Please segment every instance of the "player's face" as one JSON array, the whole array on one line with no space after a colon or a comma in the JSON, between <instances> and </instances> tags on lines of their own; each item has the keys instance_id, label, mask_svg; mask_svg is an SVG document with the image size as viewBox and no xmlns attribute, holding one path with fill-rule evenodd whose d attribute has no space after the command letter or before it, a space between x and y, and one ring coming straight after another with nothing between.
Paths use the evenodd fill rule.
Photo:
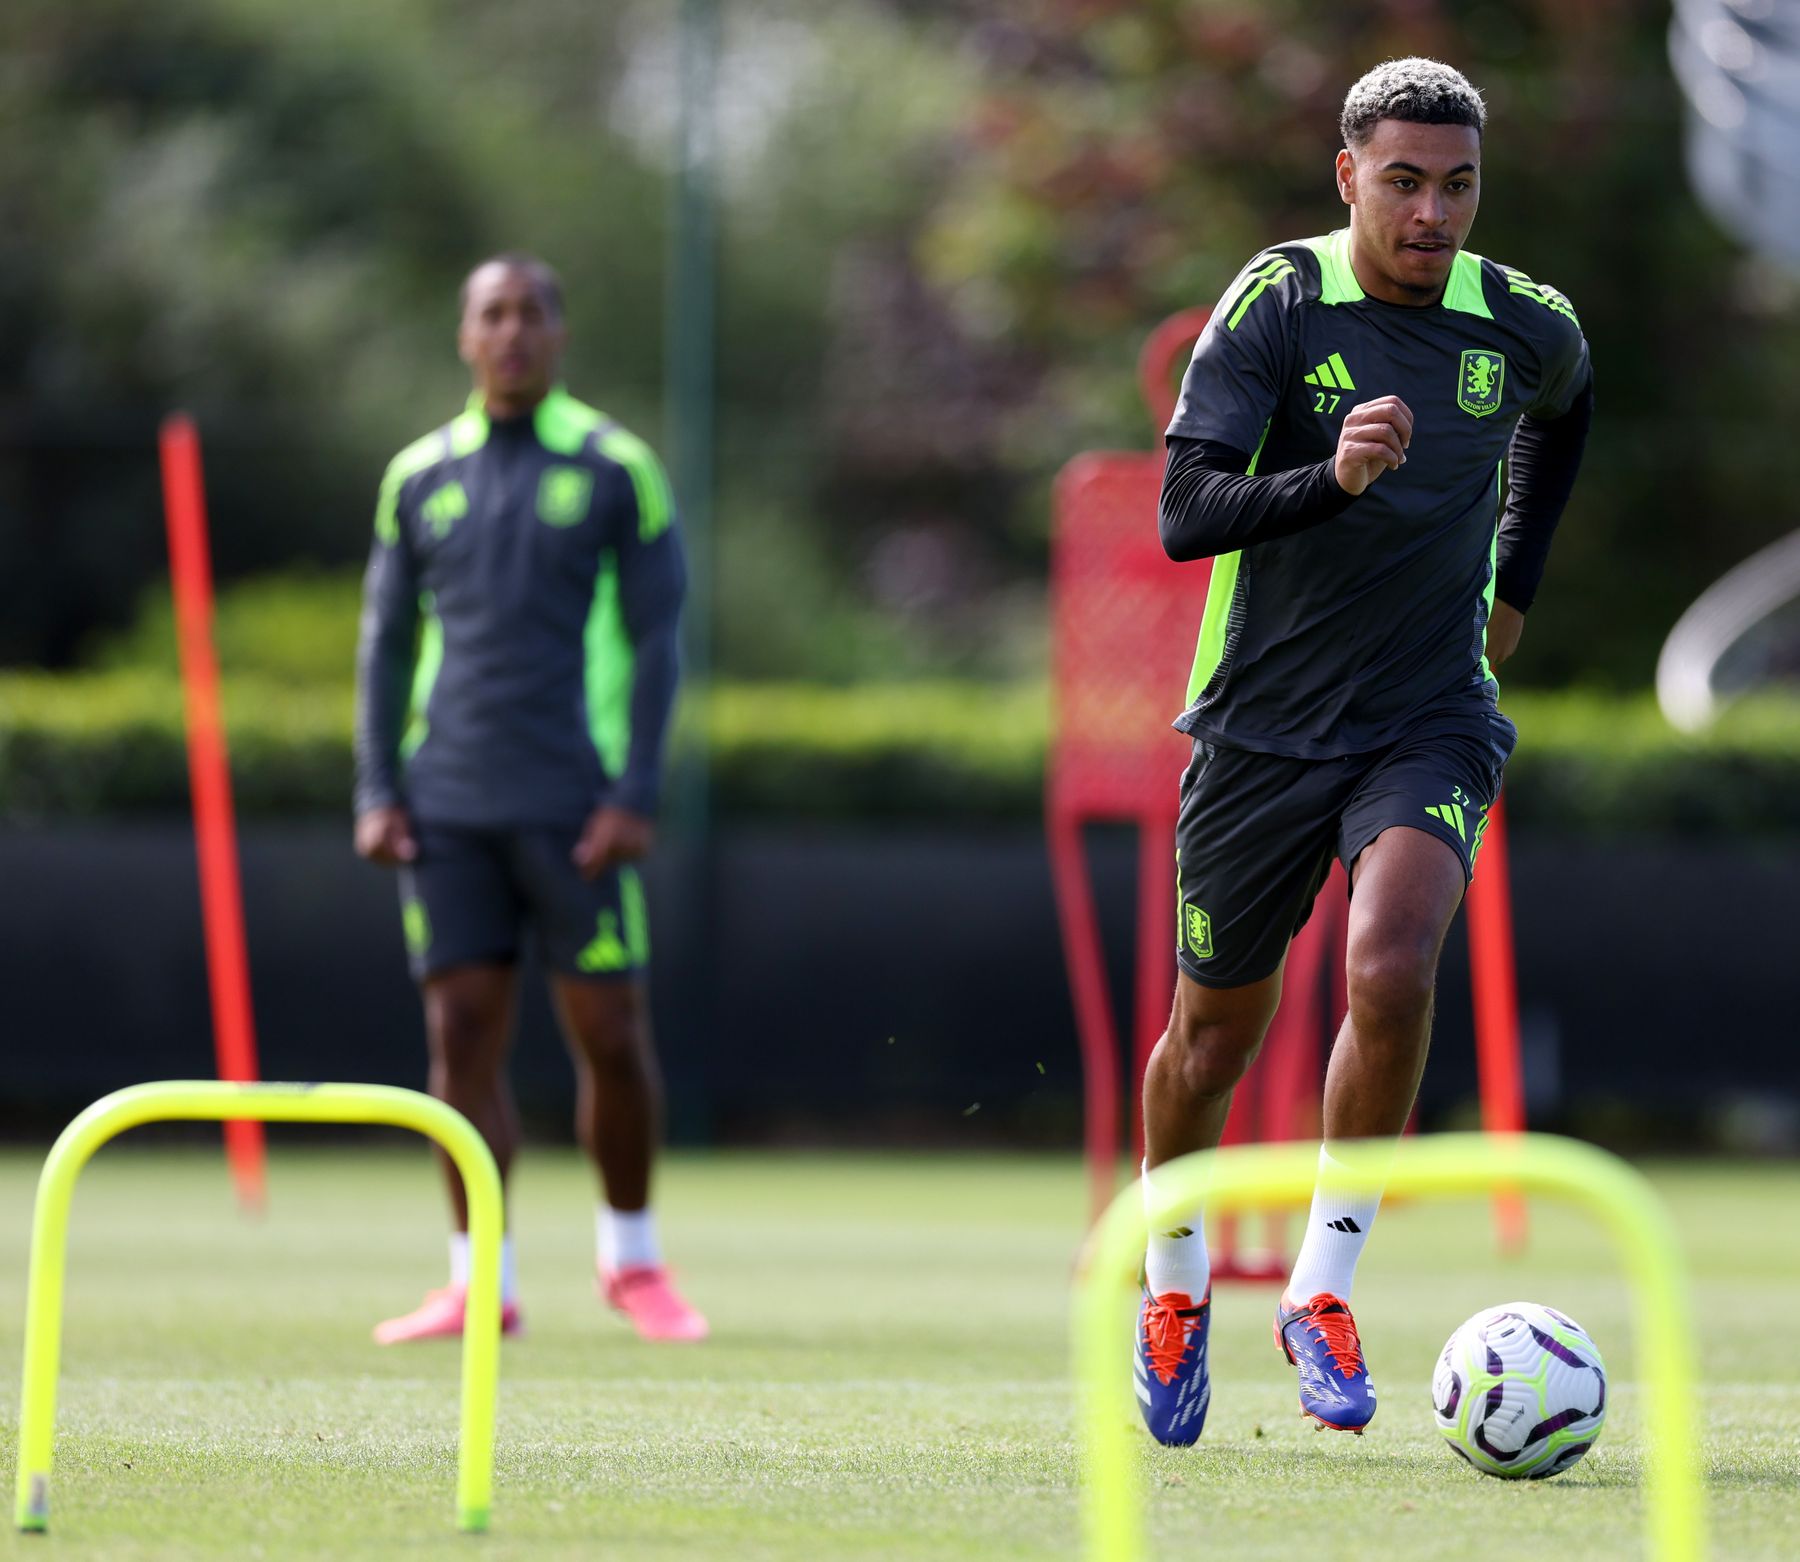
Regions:
<instances>
[{"instance_id":1,"label":"player's face","mask_svg":"<svg viewBox=\"0 0 1800 1562\"><path fill-rule=\"evenodd\" d=\"M1351 208L1352 252L1358 279L1366 292L1387 302L1418 305L1433 302L1444 288L1455 257L1466 241L1479 201L1480 134L1473 126L1425 125L1386 119L1379 121L1361 148L1339 151L1336 171L1341 197Z\"/></svg>"},{"instance_id":2,"label":"player's face","mask_svg":"<svg viewBox=\"0 0 1800 1562\"><path fill-rule=\"evenodd\" d=\"M459 354L471 370L476 387L495 411L525 410L543 398L553 384L566 338L563 322L552 309L538 281L528 269L500 264L481 267L470 279L458 337Z\"/></svg>"}]
</instances>

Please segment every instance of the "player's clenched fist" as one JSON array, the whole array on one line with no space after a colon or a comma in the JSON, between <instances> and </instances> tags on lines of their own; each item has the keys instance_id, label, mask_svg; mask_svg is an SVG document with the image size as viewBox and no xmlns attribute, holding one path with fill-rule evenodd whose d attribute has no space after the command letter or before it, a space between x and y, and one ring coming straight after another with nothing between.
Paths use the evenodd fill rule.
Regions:
<instances>
[{"instance_id":1,"label":"player's clenched fist","mask_svg":"<svg viewBox=\"0 0 1800 1562\"><path fill-rule=\"evenodd\" d=\"M1403 463L1413 430L1413 414L1397 396L1387 396L1355 406L1344 419L1334 460L1334 476L1342 491L1358 496L1386 469L1396 469Z\"/></svg>"},{"instance_id":2,"label":"player's clenched fist","mask_svg":"<svg viewBox=\"0 0 1800 1562\"><path fill-rule=\"evenodd\" d=\"M387 867L417 860L418 850L407 809L396 805L368 809L356 817L354 834L355 850L364 859Z\"/></svg>"}]
</instances>

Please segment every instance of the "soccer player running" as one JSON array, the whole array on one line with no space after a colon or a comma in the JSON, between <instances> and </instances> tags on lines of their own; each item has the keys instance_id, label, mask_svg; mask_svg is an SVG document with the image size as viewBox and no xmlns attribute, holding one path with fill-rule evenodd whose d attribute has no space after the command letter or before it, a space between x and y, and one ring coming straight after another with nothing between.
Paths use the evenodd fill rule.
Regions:
<instances>
[{"instance_id":1,"label":"soccer player running","mask_svg":"<svg viewBox=\"0 0 1800 1562\"><path fill-rule=\"evenodd\" d=\"M1169 1027L1149 1061L1144 1094L1147 1183L1163 1162L1219 1143L1234 1089L1259 1048L1279 1000L1285 955L1337 855L1349 870L1348 1015L1332 1052L1325 1084L1320 1174L1303 1242L1274 1318L1276 1344L1297 1368L1301 1411L1330 1429L1361 1431L1377 1403L1349 1305L1355 1267L1374 1221L1391 1146L1410 1114L1427 1052L1436 968L1446 931L1464 895L1516 730L1498 711L1492 668L1514 653L1583 450L1593 402L1587 350L1572 307L1557 291L1464 249L1479 199L1485 105L1461 73L1433 61L1409 58L1378 66L1348 92L1335 173L1349 228L1265 250L1239 275L1198 342L1168 434L1159 532L1172 559L1215 559L1181 731L1195 739L1180 791L1178 981ZM1193 1443L1209 1405L1210 1266L1198 1208L1149 1237L1136 1351L1137 1394L1151 1434L1166 1444Z\"/></svg>"},{"instance_id":2,"label":"soccer player running","mask_svg":"<svg viewBox=\"0 0 1800 1562\"><path fill-rule=\"evenodd\" d=\"M548 972L553 1003L577 1070L576 1133L596 1165L604 1196L597 1212L599 1293L649 1340L700 1340L707 1323L675 1290L661 1256L648 1196L663 1107L646 1001L647 910L636 866L652 849L661 751L677 682L677 622L686 576L669 489L656 458L641 440L561 388L557 370L566 340L561 283L536 257L508 253L477 266L464 283L458 346L475 384L465 412L401 452L382 481L366 580L357 670L355 846L364 859L398 868L404 936L423 1000L433 1094L461 1111L481 1130L505 1178L517 1144L517 1120L507 1076L521 935L528 930ZM454 1219L449 1285L374 1331L381 1344L461 1334L469 1269L466 1195L454 1165L442 1156ZM511 1232L503 1243L503 1330L521 1326Z\"/></svg>"}]
</instances>

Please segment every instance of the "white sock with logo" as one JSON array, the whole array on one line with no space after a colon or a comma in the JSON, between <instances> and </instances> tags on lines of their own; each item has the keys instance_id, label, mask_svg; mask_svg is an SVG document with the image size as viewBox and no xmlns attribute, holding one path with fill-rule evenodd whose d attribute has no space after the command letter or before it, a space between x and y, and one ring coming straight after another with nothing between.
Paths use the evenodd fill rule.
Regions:
<instances>
[{"instance_id":1,"label":"white sock with logo","mask_svg":"<svg viewBox=\"0 0 1800 1562\"><path fill-rule=\"evenodd\" d=\"M471 1267L470 1240L466 1232L453 1232L449 1239L450 1277L452 1286L467 1289ZM515 1250L512 1235L503 1236L501 1248L501 1288L503 1305L515 1302L518 1294L518 1285Z\"/></svg>"},{"instance_id":2,"label":"white sock with logo","mask_svg":"<svg viewBox=\"0 0 1800 1562\"><path fill-rule=\"evenodd\" d=\"M1145 1285L1153 1297L1173 1292L1185 1293L1194 1305L1201 1301L1210 1282L1210 1256L1206 1245L1201 1210L1197 1207L1183 1213L1170 1225L1159 1229L1154 1225L1149 1233L1145 1263ZM1143 1170L1143 1182L1147 1211L1151 1210L1154 1176L1145 1163Z\"/></svg>"},{"instance_id":3,"label":"white sock with logo","mask_svg":"<svg viewBox=\"0 0 1800 1562\"><path fill-rule=\"evenodd\" d=\"M661 1265L661 1251L654 1217L648 1208L631 1212L616 1210L602 1203L596 1210L596 1241L600 1269L610 1275L623 1268Z\"/></svg>"},{"instance_id":4,"label":"white sock with logo","mask_svg":"<svg viewBox=\"0 0 1800 1562\"><path fill-rule=\"evenodd\" d=\"M1393 1144L1387 1141L1377 1146L1357 1143L1354 1151L1341 1141L1334 1156L1331 1148L1321 1145L1318 1176L1306 1230L1285 1295L1289 1303L1299 1305L1324 1292L1348 1301L1357 1265L1380 1204Z\"/></svg>"}]
</instances>

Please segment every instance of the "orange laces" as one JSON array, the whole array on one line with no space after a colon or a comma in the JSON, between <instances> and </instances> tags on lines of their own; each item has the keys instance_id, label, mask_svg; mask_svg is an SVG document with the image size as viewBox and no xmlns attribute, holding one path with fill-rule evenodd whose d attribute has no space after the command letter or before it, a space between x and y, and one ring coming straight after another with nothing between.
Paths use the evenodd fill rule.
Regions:
<instances>
[{"instance_id":1,"label":"orange laces","mask_svg":"<svg viewBox=\"0 0 1800 1562\"><path fill-rule=\"evenodd\" d=\"M1146 1297L1144 1304L1144 1331L1147 1343L1150 1368L1164 1384L1171 1382L1180 1366L1192 1332L1200 1324L1200 1313L1196 1310L1192 1316L1183 1316L1180 1309Z\"/></svg>"},{"instance_id":2,"label":"orange laces","mask_svg":"<svg viewBox=\"0 0 1800 1562\"><path fill-rule=\"evenodd\" d=\"M1348 1309L1341 1300L1326 1292L1312 1298L1309 1307L1309 1315L1304 1325L1325 1348L1335 1366L1346 1379L1353 1377L1363 1366L1358 1335Z\"/></svg>"}]
</instances>

